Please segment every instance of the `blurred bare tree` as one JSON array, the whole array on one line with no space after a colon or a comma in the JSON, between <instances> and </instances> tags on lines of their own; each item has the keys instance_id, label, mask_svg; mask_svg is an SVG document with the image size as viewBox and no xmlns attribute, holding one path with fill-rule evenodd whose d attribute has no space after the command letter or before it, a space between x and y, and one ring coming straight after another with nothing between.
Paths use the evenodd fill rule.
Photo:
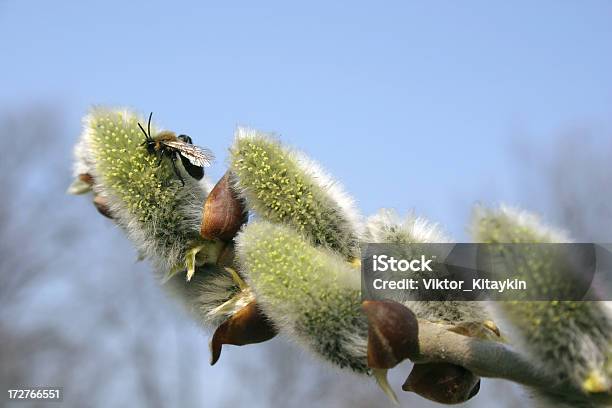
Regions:
<instances>
[{"instance_id":1,"label":"blurred bare tree","mask_svg":"<svg viewBox=\"0 0 612 408\"><path fill-rule=\"evenodd\" d=\"M202 399L199 390L201 361L190 357L200 349L202 340L185 318L161 293L149 275L146 266L126 263L134 254L118 233L84 200L76 200L63 194L70 180L71 146L74 138L66 137L60 118L62 113L47 106L40 106L0 115L0 133L4 146L0 151L0 189L2 196L0 207L0 388L4 395L9 388L47 385L64 387L64 406L200 406Z\"/></svg>"},{"instance_id":2,"label":"blurred bare tree","mask_svg":"<svg viewBox=\"0 0 612 408\"><path fill-rule=\"evenodd\" d=\"M538 147L532 142L518 141L515 148L518 169L517 180L524 195L523 199L530 207L537 208L553 223L569 230L576 241L583 242L609 242L612 235L612 167L610 163L612 155L612 135L610 131L591 126L582 127L560 131L552 144Z\"/></svg>"}]
</instances>

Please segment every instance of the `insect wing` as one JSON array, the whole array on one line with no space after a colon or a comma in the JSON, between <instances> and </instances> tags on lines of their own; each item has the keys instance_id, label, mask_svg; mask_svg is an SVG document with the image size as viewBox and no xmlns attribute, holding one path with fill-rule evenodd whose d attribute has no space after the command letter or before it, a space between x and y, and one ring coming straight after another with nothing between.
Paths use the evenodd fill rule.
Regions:
<instances>
[{"instance_id":1,"label":"insect wing","mask_svg":"<svg viewBox=\"0 0 612 408\"><path fill-rule=\"evenodd\" d=\"M188 159L190 163L196 166L201 167L209 167L214 159L214 155L209 149L203 148L190 144L181 141L175 140L177 141L164 141L161 143L177 150L180 155Z\"/></svg>"},{"instance_id":2,"label":"insect wing","mask_svg":"<svg viewBox=\"0 0 612 408\"><path fill-rule=\"evenodd\" d=\"M197 166L191 163L188 158L181 154L179 154L179 156L183 165L183 166L187 172L190 176L197 180L201 180L202 179L204 175L204 171L203 167L199 166Z\"/></svg>"}]
</instances>

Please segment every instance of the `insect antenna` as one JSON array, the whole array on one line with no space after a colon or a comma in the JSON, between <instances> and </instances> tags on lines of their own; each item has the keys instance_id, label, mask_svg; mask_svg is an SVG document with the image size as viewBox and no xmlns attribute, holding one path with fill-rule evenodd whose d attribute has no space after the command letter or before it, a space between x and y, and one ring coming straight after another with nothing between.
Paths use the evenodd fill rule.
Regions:
<instances>
[{"instance_id":1,"label":"insect antenna","mask_svg":"<svg viewBox=\"0 0 612 408\"><path fill-rule=\"evenodd\" d=\"M148 123L147 127L149 139L151 139L151 135L150 128L151 120L153 112L152 113L151 111L148 119Z\"/></svg>"},{"instance_id":2,"label":"insect antenna","mask_svg":"<svg viewBox=\"0 0 612 408\"><path fill-rule=\"evenodd\" d=\"M144 133L146 140L148 140L149 139L147 134L140 123L138 123L138 125L143 133Z\"/></svg>"},{"instance_id":3,"label":"insect antenna","mask_svg":"<svg viewBox=\"0 0 612 408\"><path fill-rule=\"evenodd\" d=\"M151 112L148 119L147 131L145 131L142 125L138 122L138 125L141 130L145 136L145 137L147 141L152 139L150 133L150 125L153 112Z\"/></svg>"}]
</instances>

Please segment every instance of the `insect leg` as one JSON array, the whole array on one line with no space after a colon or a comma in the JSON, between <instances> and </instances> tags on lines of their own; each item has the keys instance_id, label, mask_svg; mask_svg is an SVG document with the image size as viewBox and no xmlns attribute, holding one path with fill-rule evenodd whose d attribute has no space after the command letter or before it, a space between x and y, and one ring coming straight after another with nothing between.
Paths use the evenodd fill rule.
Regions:
<instances>
[{"instance_id":1,"label":"insect leg","mask_svg":"<svg viewBox=\"0 0 612 408\"><path fill-rule=\"evenodd\" d=\"M174 154L173 153L170 157L174 172L180 180L182 184L183 187L185 184L184 180L179 171L177 167L175 162L176 160L176 155Z\"/></svg>"}]
</instances>

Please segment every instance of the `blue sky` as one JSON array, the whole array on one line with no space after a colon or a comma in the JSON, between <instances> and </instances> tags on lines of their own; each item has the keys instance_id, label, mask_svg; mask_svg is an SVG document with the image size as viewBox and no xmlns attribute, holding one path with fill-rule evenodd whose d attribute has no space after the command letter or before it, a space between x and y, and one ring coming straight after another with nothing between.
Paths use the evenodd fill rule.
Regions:
<instances>
[{"instance_id":1,"label":"blue sky","mask_svg":"<svg viewBox=\"0 0 612 408\"><path fill-rule=\"evenodd\" d=\"M219 177L235 125L243 124L279 133L284 141L308 152L343 183L367 215L384 206L404 211L412 209L442 223L456 237L462 238L471 205L478 200L520 202L520 187L513 183L518 162L509 154L513 139L520 135L535 146L553 147L559 130L587 124L612 130L612 3L606 1L537 1L489 2L483 1L359 2L218 2L176 1L171 2L57 1L50 2L0 1L0 54L3 60L0 79L0 110L14 109L35 102L56 104L66 116L66 153L80 130L79 119L91 104L123 105L147 112L152 110L162 126L192 135L197 144L211 147L220 159L210 173Z\"/></svg>"}]
</instances>

